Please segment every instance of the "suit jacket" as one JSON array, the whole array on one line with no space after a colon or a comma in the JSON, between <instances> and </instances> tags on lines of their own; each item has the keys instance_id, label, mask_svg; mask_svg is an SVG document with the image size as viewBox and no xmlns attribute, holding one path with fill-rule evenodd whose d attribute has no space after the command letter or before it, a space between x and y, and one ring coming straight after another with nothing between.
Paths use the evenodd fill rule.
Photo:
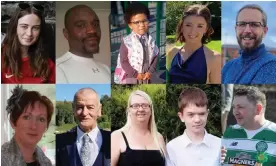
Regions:
<instances>
[{"instance_id":1,"label":"suit jacket","mask_svg":"<svg viewBox=\"0 0 276 166\"><path fill-rule=\"evenodd\" d=\"M79 154L78 153L76 142L77 138L77 127L75 127L69 131L65 133L59 134L56 135L56 165L59 166L82 166L82 165ZM103 139L99 154L96 159L96 160L93 165L94 166L110 166L110 133L111 132L100 129L100 131L102 135L102 139Z\"/></svg>"}]
</instances>

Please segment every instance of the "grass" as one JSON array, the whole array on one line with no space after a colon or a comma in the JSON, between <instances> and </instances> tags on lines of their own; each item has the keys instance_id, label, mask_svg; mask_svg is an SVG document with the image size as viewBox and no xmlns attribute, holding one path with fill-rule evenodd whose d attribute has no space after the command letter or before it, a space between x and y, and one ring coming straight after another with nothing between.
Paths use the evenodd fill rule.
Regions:
<instances>
[{"instance_id":1,"label":"grass","mask_svg":"<svg viewBox=\"0 0 276 166\"><path fill-rule=\"evenodd\" d=\"M220 53L221 53L221 40L212 40L212 41L206 44L206 45L209 49L214 50ZM175 44L175 35L168 35L167 37L166 35L167 42L175 45L176 46L182 46L183 44L184 43L176 42Z\"/></svg>"},{"instance_id":2,"label":"grass","mask_svg":"<svg viewBox=\"0 0 276 166\"><path fill-rule=\"evenodd\" d=\"M49 149L55 149L55 135L54 133L56 126L51 124L50 125L46 133L45 132L42 138L38 144L40 147L44 146L48 148Z\"/></svg>"},{"instance_id":3,"label":"grass","mask_svg":"<svg viewBox=\"0 0 276 166\"><path fill-rule=\"evenodd\" d=\"M56 133L63 133L69 130L70 130L78 124L72 123L74 124L64 124L60 126L57 126L56 129Z\"/></svg>"}]
</instances>

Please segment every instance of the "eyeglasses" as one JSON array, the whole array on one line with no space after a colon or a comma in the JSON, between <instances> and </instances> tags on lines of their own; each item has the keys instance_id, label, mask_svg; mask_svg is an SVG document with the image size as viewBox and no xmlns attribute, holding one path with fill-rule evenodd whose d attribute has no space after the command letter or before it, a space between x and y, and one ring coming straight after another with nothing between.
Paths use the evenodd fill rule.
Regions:
<instances>
[{"instance_id":1,"label":"eyeglasses","mask_svg":"<svg viewBox=\"0 0 276 166\"><path fill-rule=\"evenodd\" d=\"M237 29L238 28L242 30L246 28L247 24L248 24L251 29L256 29L262 27L266 27L260 22L249 22L239 21L241 22L236 22Z\"/></svg>"},{"instance_id":2,"label":"eyeglasses","mask_svg":"<svg viewBox=\"0 0 276 166\"><path fill-rule=\"evenodd\" d=\"M136 25L138 25L142 24L147 25L149 22L150 21L146 19L141 21L137 21L129 22L134 24Z\"/></svg>"},{"instance_id":3,"label":"eyeglasses","mask_svg":"<svg viewBox=\"0 0 276 166\"><path fill-rule=\"evenodd\" d=\"M151 105L150 104L146 104L146 103L141 104L135 103L137 104L132 104L130 107L134 109L139 109L141 106L143 109L147 109L150 108Z\"/></svg>"},{"instance_id":4,"label":"eyeglasses","mask_svg":"<svg viewBox=\"0 0 276 166\"><path fill-rule=\"evenodd\" d=\"M44 12L44 7L42 5L36 4L21 3L19 3L18 6L21 10L25 10L31 7L32 7L36 10L42 13Z\"/></svg>"}]
</instances>

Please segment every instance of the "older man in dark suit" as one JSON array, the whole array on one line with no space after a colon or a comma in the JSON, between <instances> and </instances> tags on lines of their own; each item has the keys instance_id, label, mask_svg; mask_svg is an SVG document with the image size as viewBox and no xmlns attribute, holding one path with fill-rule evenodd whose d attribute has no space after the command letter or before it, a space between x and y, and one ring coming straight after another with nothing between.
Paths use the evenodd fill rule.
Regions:
<instances>
[{"instance_id":1,"label":"older man in dark suit","mask_svg":"<svg viewBox=\"0 0 276 166\"><path fill-rule=\"evenodd\" d=\"M56 135L56 165L59 166L110 166L110 132L98 128L97 123L97 118L101 116L101 104L99 98L97 94L92 88L88 88L81 89L75 94L73 104L72 103L74 115L78 122L78 126L65 133Z\"/></svg>"}]
</instances>

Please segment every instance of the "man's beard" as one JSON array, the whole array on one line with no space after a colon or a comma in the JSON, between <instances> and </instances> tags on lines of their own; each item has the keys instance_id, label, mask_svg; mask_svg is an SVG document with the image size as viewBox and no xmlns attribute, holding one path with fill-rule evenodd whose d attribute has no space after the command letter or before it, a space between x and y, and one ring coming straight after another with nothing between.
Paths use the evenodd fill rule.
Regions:
<instances>
[{"instance_id":1,"label":"man's beard","mask_svg":"<svg viewBox=\"0 0 276 166\"><path fill-rule=\"evenodd\" d=\"M99 36L95 33L91 33L89 34L82 40L83 44L83 50L88 54L95 54L99 53L100 36ZM89 48L89 45L87 48L85 42L91 38L96 38L97 44L97 45L95 44L93 48Z\"/></svg>"},{"instance_id":2,"label":"man's beard","mask_svg":"<svg viewBox=\"0 0 276 166\"><path fill-rule=\"evenodd\" d=\"M246 52L249 52L257 48L262 42L262 36L259 37L251 33L245 33L247 34L243 34L239 35L239 38L237 35L237 40L240 47L242 49ZM249 38L247 39L255 40L252 46L251 47L243 46L242 43L242 39L244 39L245 38Z\"/></svg>"},{"instance_id":3,"label":"man's beard","mask_svg":"<svg viewBox=\"0 0 276 166\"><path fill-rule=\"evenodd\" d=\"M99 53L100 50L99 45L98 46L93 49L94 50L88 49L84 46L83 47L83 51L84 49L85 53L90 54L95 54Z\"/></svg>"}]
</instances>

